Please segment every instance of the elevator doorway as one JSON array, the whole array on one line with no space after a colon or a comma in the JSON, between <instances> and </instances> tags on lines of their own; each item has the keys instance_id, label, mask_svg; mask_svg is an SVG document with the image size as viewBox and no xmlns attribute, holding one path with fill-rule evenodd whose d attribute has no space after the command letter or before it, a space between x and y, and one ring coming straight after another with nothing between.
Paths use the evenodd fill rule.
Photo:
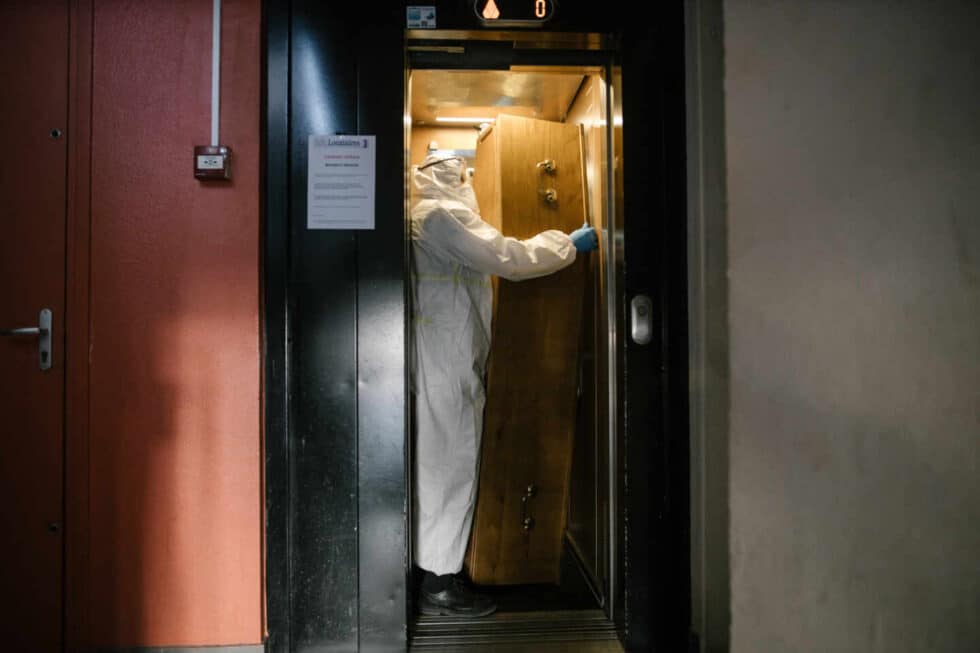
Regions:
<instances>
[{"instance_id":1,"label":"elevator doorway","mask_svg":"<svg viewBox=\"0 0 980 653\"><path fill-rule=\"evenodd\" d=\"M508 236L525 238L544 228L570 231L586 222L596 229L600 243L598 251L578 256L577 267L550 278L516 284L494 278L494 311L484 432L496 435L483 439L475 515L465 562L466 575L497 603L497 613L488 618L471 619L410 615L410 643L415 648L511 641L617 641L614 617L618 562L614 556L617 531L617 429L617 335L623 331L614 307L622 302L616 284L616 249L609 244L622 241L622 224L617 224L617 128L621 134L622 116L615 113L614 69L610 53L583 50L578 58L562 43L561 65L549 65L540 51L533 64L514 64L512 51L494 62L493 47L473 47L473 33L456 40L408 39L405 130L409 208L415 204L413 177L422 161L458 156L466 161L483 219ZM523 324L523 320L547 319L550 309L567 310L571 301L573 317L563 325ZM548 361L546 350L562 349L561 342L572 338L577 355L566 361ZM550 380L549 391L535 396L534 385ZM537 497L548 493L547 504Z\"/></svg>"}]
</instances>

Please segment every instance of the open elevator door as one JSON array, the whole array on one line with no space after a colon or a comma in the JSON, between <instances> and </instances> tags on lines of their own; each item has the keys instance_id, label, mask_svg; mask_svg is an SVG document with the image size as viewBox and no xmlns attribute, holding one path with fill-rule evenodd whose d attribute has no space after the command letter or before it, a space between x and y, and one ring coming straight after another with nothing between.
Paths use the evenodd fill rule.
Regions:
<instances>
[{"instance_id":1,"label":"open elevator door","mask_svg":"<svg viewBox=\"0 0 980 653\"><path fill-rule=\"evenodd\" d=\"M598 639L615 636L613 617L616 473L616 352L615 251L604 245L615 240L612 149L614 144L612 112L612 56L602 35L534 35L538 46L530 56L514 42L478 40L486 34L465 34L461 39L448 41L426 36L407 40L406 146L410 167L418 166L427 154L463 157L475 170L474 185L483 218L507 235L525 238L549 227L570 231L587 219L600 233L601 249L561 273L529 282L496 282L491 355L488 364L486 423L480 469L480 488L466 565L470 577L498 602L498 615L489 619L467 621L420 617L412 620L412 645L491 642L533 629L539 639Z\"/></svg>"},{"instance_id":2,"label":"open elevator door","mask_svg":"<svg viewBox=\"0 0 980 653\"><path fill-rule=\"evenodd\" d=\"M405 6L327 3L295 0L266 6L265 217L265 445L268 651L404 650L412 618L408 510L410 499L407 290L405 118L406 46L417 37L405 31ZM622 125L613 125L622 138L617 174L622 176L622 197L613 198L620 214L629 217L606 245L617 253L616 281L620 299L608 307L625 332L615 333L621 383L617 400L616 507L609 520L616 524L614 590L606 597L615 625L628 650L684 650L689 626L689 571L687 545L686 319L682 5L656 6L656 21L637 9L631 16L597 12L595 5L567 0L548 27L550 31L494 32L474 17L472 3L435 3L441 28L460 31L442 37L450 41L475 30L465 45L470 52L511 51L511 65L582 65L579 46L540 47L545 41L566 42L589 30L615 35L613 80L622 70ZM307 229L308 142L311 135L363 134L377 136L376 222L372 231ZM637 296L647 296L648 336L633 340L628 321ZM417 38L441 36L428 31Z\"/></svg>"}]
</instances>

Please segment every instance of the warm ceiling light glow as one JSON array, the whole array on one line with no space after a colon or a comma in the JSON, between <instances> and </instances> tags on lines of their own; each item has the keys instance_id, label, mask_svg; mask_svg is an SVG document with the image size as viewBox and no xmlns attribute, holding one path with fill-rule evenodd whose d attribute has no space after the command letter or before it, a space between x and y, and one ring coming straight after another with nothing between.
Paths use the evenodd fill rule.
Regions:
<instances>
[{"instance_id":1,"label":"warm ceiling light glow","mask_svg":"<svg viewBox=\"0 0 980 653\"><path fill-rule=\"evenodd\" d=\"M494 20L499 18L500 12L494 1L495 0L489 0L482 13L483 18L490 20Z\"/></svg>"},{"instance_id":2,"label":"warm ceiling light glow","mask_svg":"<svg viewBox=\"0 0 980 653\"><path fill-rule=\"evenodd\" d=\"M471 124L492 123L496 119L487 117L440 117L435 118L436 122L455 123Z\"/></svg>"}]
</instances>

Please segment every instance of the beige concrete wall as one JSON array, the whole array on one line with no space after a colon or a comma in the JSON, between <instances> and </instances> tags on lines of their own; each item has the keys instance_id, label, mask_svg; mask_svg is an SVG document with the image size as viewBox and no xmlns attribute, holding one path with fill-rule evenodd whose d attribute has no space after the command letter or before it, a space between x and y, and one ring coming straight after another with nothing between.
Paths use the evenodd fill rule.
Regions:
<instances>
[{"instance_id":1,"label":"beige concrete wall","mask_svg":"<svg viewBox=\"0 0 980 653\"><path fill-rule=\"evenodd\" d=\"M980 650L980 178L980 4L973 2L767 2L730 0L724 4L725 96L730 363L731 650L741 653L943 651L953 653Z\"/></svg>"}]
</instances>

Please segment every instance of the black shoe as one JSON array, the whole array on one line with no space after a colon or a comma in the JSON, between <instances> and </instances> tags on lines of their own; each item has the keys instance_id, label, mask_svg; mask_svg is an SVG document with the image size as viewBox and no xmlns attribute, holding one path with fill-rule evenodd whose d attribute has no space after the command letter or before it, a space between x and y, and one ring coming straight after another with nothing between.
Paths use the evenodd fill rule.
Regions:
<instances>
[{"instance_id":1,"label":"black shoe","mask_svg":"<svg viewBox=\"0 0 980 653\"><path fill-rule=\"evenodd\" d=\"M447 587L437 592L428 591L423 587L420 591L420 599L419 604L421 614L429 616L457 616L480 617L489 615L496 611L496 605L489 596L477 593L467 586L461 579L455 577L450 580Z\"/></svg>"}]
</instances>

